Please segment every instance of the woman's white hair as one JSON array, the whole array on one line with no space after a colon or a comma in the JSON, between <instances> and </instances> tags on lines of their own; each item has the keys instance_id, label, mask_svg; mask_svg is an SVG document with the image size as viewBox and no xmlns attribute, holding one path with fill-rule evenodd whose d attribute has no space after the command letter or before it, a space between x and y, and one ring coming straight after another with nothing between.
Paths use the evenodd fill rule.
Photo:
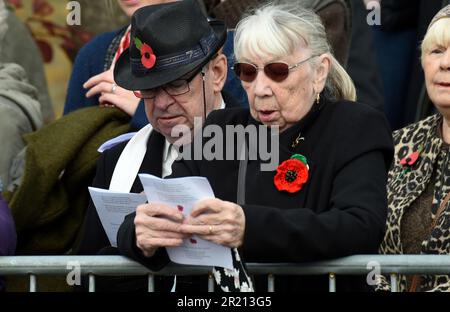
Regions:
<instances>
[{"instance_id":1,"label":"woman's white hair","mask_svg":"<svg viewBox=\"0 0 450 312\"><path fill-rule=\"evenodd\" d=\"M1 53L1 48L3 43L3 39L6 34L8 28L7 21L8 13L4 0L0 0L0 51Z\"/></svg>"},{"instance_id":2,"label":"woman's white hair","mask_svg":"<svg viewBox=\"0 0 450 312\"><path fill-rule=\"evenodd\" d=\"M337 100L356 100L356 91L353 82L345 70L339 63L331 53L331 49L326 36L325 28L322 23L319 16L312 11L304 8L298 4L280 4L276 5L268 3L257 9L242 19L238 24L236 28L234 42L234 52L236 60L244 58L262 57L269 55L276 57L281 57L290 55L296 52L300 47L305 46L312 51L311 55L321 55L325 53L329 54L331 58L331 66L325 87L328 95Z\"/></svg>"},{"instance_id":3,"label":"woman's white hair","mask_svg":"<svg viewBox=\"0 0 450 312\"><path fill-rule=\"evenodd\" d=\"M421 56L423 61L424 56L433 49L439 46L446 47L450 46L450 17L446 18L442 18L436 21L431 25L427 31L421 44Z\"/></svg>"}]
</instances>

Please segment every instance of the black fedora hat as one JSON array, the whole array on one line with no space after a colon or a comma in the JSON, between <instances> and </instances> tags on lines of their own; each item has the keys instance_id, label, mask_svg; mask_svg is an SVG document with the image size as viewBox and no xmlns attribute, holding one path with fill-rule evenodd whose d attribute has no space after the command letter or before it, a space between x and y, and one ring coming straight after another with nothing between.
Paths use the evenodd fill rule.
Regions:
<instances>
[{"instance_id":1,"label":"black fedora hat","mask_svg":"<svg viewBox=\"0 0 450 312\"><path fill-rule=\"evenodd\" d=\"M196 0L184 0L170 3L146 6L136 11L132 16L131 27L130 47L121 54L114 68L114 80L120 86L129 90L143 90L158 87L181 77L204 66L217 52L223 45L226 39L226 27L224 22L216 20L208 21Z\"/></svg>"}]
</instances>

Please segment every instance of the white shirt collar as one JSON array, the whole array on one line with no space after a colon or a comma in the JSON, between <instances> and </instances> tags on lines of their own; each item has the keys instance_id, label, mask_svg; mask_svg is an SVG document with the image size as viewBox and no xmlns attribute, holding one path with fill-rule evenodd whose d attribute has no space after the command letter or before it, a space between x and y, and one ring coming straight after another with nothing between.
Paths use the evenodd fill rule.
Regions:
<instances>
[{"instance_id":1,"label":"white shirt collar","mask_svg":"<svg viewBox=\"0 0 450 312\"><path fill-rule=\"evenodd\" d=\"M172 169L171 168L173 163L177 157L178 155L177 150L173 147L171 143L166 140L164 145L162 169L162 176L163 178L170 175L172 173Z\"/></svg>"}]
</instances>

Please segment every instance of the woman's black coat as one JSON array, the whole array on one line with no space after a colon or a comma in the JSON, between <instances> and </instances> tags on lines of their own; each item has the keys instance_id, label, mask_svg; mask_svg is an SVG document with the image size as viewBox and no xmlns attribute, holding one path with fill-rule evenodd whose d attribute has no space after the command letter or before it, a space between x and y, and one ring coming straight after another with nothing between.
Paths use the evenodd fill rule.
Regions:
<instances>
[{"instance_id":1,"label":"woman's black coat","mask_svg":"<svg viewBox=\"0 0 450 312\"><path fill-rule=\"evenodd\" d=\"M246 219L244 242L240 249L245 262L304 262L321 260L357 254L376 254L384 233L387 207L386 192L387 173L393 157L393 143L390 129L383 114L364 104L349 102L333 102L322 100L299 122L281 133L279 140L279 159L280 163L297 153L306 156L309 167L309 179L300 191L293 194L277 191L273 179L276 171L260 171L261 159L249 160L246 177L246 192L244 210ZM229 201L236 202L239 160L223 160L209 161L204 160L181 160L174 163L172 177L193 176L207 176L217 198ZM134 213L126 218L118 233L118 246L120 251L154 269L162 268L168 261L165 250L161 249L151 258L145 258L135 244ZM261 125L249 115L248 109L232 109L212 112L207 119L207 125L217 125L222 128L225 137L226 125ZM277 280L277 290L326 290L328 286L326 277L302 277ZM354 282L347 283L341 278L337 284L342 289L354 289ZM292 144L299 135L304 139L293 149ZM358 287L364 287L365 281L364 277ZM255 142L250 141L250 146L254 146ZM204 144L210 138L204 138ZM225 143L224 148L231 148Z\"/></svg>"}]
</instances>

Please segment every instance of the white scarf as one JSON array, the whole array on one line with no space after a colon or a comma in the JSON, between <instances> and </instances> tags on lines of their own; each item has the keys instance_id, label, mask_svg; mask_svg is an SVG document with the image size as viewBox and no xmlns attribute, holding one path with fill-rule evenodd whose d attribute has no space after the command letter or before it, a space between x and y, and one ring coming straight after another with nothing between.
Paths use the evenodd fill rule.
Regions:
<instances>
[{"instance_id":1,"label":"white scarf","mask_svg":"<svg viewBox=\"0 0 450 312\"><path fill-rule=\"evenodd\" d=\"M150 123L135 134L127 144L121 154L116 164L111 180L109 190L120 192L130 192L131 188L138 173L146 153L148 139L153 129ZM176 289L176 276L174 276L174 283L171 290L173 293Z\"/></svg>"},{"instance_id":2,"label":"white scarf","mask_svg":"<svg viewBox=\"0 0 450 312\"><path fill-rule=\"evenodd\" d=\"M116 164L111 180L109 188L112 191L128 193L130 191L138 173L147 150L147 143L150 135L153 129L150 123L135 134L127 144L121 154Z\"/></svg>"}]
</instances>

